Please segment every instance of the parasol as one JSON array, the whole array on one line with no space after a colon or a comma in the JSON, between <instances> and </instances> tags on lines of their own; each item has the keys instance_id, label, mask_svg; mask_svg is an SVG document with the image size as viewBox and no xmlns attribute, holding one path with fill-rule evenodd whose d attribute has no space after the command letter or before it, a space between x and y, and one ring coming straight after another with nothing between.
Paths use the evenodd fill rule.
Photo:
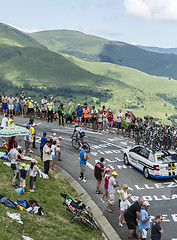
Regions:
<instances>
[{"instance_id":1,"label":"parasol","mask_svg":"<svg viewBox=\"0 0 177 240\"><path fill-rule=\"evenodd\" d=\"M15 125L16 124L11 124L11 125L0 130L0 137L10 137L14 136L27 135L29 134L29 130L23 127Z\"/></svg>"}]
</instances>

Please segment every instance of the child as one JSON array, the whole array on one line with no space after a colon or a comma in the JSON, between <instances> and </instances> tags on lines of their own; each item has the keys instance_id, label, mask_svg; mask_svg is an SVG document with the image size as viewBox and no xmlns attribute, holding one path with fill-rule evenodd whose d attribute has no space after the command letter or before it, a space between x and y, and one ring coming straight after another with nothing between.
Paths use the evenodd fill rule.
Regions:
<instances>
[{"instance_id":1,"label":"child","mask_svg":"<svg viewBox=\"0 0 177 240\"><path fill-rule=\"evenodd\" d=\"M53 141L52 139L51 151L52 149L52 160L50 164L50 171L56 170L54 167L54 161L56 154L56 141Z\"/></svg>"},{"instance_id":2,"label":"child","mask_svg":"<svg viewBox=\"0 0 177 240\"><path fill-rule=\"evenodd\" d=\"M56 145L56 152L58 152L58 161L63 161L60 159L61 153L61 152L60 148L64 148L65 147L60 145L60 142L62 139L61 135L57 140L56 143L55 147Z\"/></svg>"},{"instance_id":3,"label":"child","mask_svg":"<svg viewBox=\"0 0 177 240\"><path fill-rule=\"evenodd\" d=\"M45 132L44 131L43 136L41 139L40 147L41 157L41 161L43 161L43 148L46 142L47 138L46 139L47 133Z\"/></svg>"},{"instance_id":4,"label":"child","mask_svg":"<svg viewBox=\"0 0 177 240\"><path fill-rule=\"evenodd\" d=\"M26 175L28 175L27 171L25 170L26 164L24 163L23 162L21 166L23 167L20 169L20 187L23 188L23 193L25 190L26 185L26 181L25 178L26 180Z\"/></svg>"},{"instance_id":5,"label":"child","mask_svg":"<svg viewBox=\"0 0 177 240\"><path fill-rule=\"evenodd\" d=\"M33 160L32 158L30 167L29 171L30 181L30 192L34 192L35 184L33 183L35 183L38 170L39 169L36 164L37 164L37 162L34 158Z\"/></svg>"},{"instance_id":6,"label":"child","mask_svg":"<svg viewBox=\"0 0 177 240\"><path fill-rule=\"evenodd\" d=\"M106 200L108 200L108 186L109 178L110 178L109 174L111 170L108 168L105 169L104 179L105 177L105 181L104 188L105 186L105 191L101 199L102 202L104 202L104 198L106 195Z\"/></svg>"}]
</instances>

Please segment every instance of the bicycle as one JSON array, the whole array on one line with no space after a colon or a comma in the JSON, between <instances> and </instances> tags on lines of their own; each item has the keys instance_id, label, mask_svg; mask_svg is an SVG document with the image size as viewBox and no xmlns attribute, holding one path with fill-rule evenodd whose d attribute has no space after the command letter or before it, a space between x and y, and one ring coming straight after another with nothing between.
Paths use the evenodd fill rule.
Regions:
<instances>
[{"instance_id":1,"label":"bicycle","mask_svg":"<svg viewBox=\"0 0 177 240\"><path fill-rule=\"evenodd\" d=\"M77 148L77 150L82 148L84 144L85 148L86 147L85 151L88 153L90 152L90 146L87 142L83 141L83 139L82 138L78 139L77 136L73 136L71 137L72 139L72 145L76 150Z\"/></svg>"}]
</instances>

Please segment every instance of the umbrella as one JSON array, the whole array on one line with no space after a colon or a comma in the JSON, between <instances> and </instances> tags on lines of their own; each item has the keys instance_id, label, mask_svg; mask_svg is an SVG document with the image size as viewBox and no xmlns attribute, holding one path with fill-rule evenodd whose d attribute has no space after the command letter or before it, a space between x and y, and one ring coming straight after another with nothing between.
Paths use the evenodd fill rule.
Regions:
<instances>
[{"instance_id":1,"label":"umbrella","mask_svg":"<svg viewBox=\"0 0 177 240\"><path fill-rule=\"evenodd\" d=\"M23 127L18 126L14 124L11 124L11 125L0 130L0 137L9 137L23 135L27 135L29 134L29 130Z\"/></svg>"}]
</instances>

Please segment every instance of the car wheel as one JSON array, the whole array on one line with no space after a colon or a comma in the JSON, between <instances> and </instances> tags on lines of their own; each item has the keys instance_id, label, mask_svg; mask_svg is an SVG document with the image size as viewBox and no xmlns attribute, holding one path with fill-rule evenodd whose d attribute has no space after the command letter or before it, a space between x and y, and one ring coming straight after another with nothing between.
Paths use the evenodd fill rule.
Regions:
<instances>
[{"instance_id":1,"label":"car wheel","mask_svg":"<svg viewBox=\"0 0 177 240\"><path fill-rule=\"evenodd\" d=\"M143 173L145 178L148 179L149 177L149 170L146 168L144 168Z\"/></svg>"},{"instance_id":2,"label":"car wheel","mask_svg":"<svg viewBox=\"0 0 177 240\"><path fill-rule=\"evenodd\" d=\"M124 154L124 158L123 156L124 160L124 164L126 165L129 165L129 162L127 154Z\"/></svg>"}]
</instances>

